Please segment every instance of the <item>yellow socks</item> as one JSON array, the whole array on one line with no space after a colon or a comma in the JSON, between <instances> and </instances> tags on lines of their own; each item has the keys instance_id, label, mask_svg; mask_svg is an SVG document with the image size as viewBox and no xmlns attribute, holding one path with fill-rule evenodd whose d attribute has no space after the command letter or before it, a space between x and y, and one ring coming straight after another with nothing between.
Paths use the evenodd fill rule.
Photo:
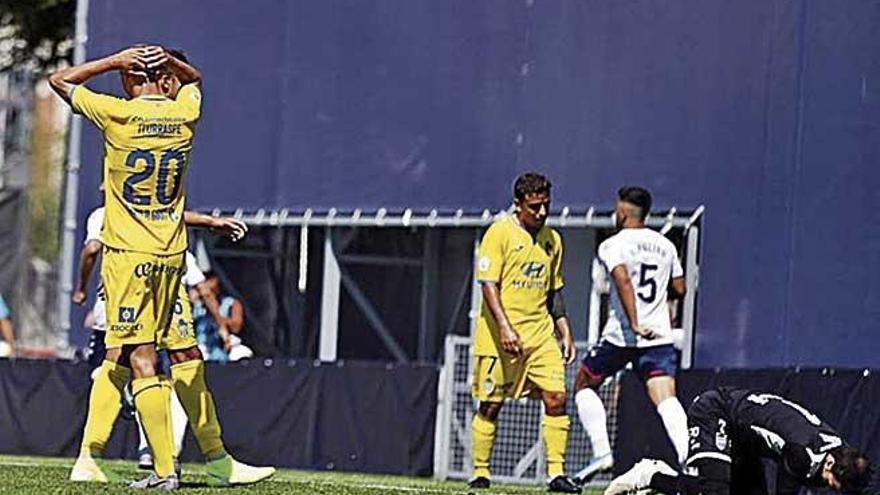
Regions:
<instances>
[{"instance_id":1,"label":"yellow socks","mask_svg":"<svg viewBox=\"0 0 880 495\"><path fill-rule=\"evenodd\" d=\"M156 475L162 479L175 473L173 460L174 450L170 405L171 384L165 377L159 376L132 380L132 389L135 405L141 421L148 443L153 454L154 468Z\"/></svg>"},{"instance_id":2,"label":"yellow socks","mask_svg":"<svg viewBox=\"0 0 880 495\"><path fill-rule=\"evenodd\" d=\"M221 437L221 429L212 395L207 388L205 377L205 366L203 360L192 360L171 366L171 371L174 382L175 391L188 416L192 431L204 456L209 460L220 458L226 454Z\"/></svg>"},{"instance_id":3,"label":"yellow socks","mask_svg":"<svg viewBox=\"0 0 880 495\"><path fill-rule=\"evenodd\" d=\"M474 473L474 478L481 477L489 478L490 474L489 465L490 459L495 437L496 429L496 422L489 420L478 413L473 417L472 428L472 449Z\"/></svg>"},{"instance_id":4,"label":"yellow socks","mask_svg":"<svg viewBox=\"0 0 880 495\"><path fill-rule=\"evenodd\" d=\"M547 416L545 415L542 420L542 434L545 447L547 462L547 475L551 479L564 474L564 459L566 448L569 429L569 418L567 415L557 416Z\"/></svg>"},{"instance_id":5,"label":"yellow socks","mask_svg":"<svg viewBox=\"0 0 880 495\"><path fill-rule=\"evenodd\" d=\"M98 456L102 455L111 435L114 424L121 408L121 402L122 390L131 377L130 369L112 362L104 360L94 378L90 393L86 425L85 426L81 446L80 455Z\"/></svg>"}]
</instances>

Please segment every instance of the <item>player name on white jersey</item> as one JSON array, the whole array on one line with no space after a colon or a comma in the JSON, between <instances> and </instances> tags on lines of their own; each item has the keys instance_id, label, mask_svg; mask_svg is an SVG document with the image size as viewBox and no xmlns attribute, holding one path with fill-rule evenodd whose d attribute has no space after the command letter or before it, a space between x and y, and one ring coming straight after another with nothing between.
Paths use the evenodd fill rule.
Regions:
<instances>
[{"instance_id":1,"label":"player name on white jersey","mask_svg":"<svg viewBox=\"0 0 880 495\"><path fill-rule=\"evenodd\" d=\"M636 307L639 324L653 331L659 337L649 340L638 336L632 329L626 316L615 286L611 283L609 316L603 331L603 338L612 344L623 347L648 347L673 343L670 319L666 300L667 288L671 279L683 276L683 270L678 258L675 246L664 236L650 229L624 229L600 244L598 256L604 267L609 281L614 268L621 265L625 266L635 292Z\"/></svg>"}]
</instances>

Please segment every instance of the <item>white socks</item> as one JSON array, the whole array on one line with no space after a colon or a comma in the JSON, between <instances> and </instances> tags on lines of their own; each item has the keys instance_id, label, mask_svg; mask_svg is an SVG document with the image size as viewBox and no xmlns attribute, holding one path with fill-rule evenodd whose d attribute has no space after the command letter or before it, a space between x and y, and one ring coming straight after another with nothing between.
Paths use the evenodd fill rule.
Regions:
<instances>
[{"instance_id":1,"label":"white socks","mask_svg":"<svg viewBox=\"0 0 880 495\"><path fill-rule=\"evenodd\" d=\"M574 395L580 421L590 439L592 447L592 458L594 459L611 454L611 450L606 423L606 411L603 403L595 391L589 388L585 388ZM687 456L688 440L687 417L685 411L676 397L669 397L661 402L657 407L657 411L660 416L678 457L679 463L683 463Z\"/></svg>"},{"instance_id":2,"label":"white socks","mask_svg":"<svg viewBox=\"0 0 880 495\"><path fill-rule=\"evenodd\" d=\"M172 426L176 450L176 454L180 454L182 447L188 422L188 418L185 411L176 394L172 392L171 397L171 408ZM139 451L144 450L148 448L147 442L140 421L139 417L135 415L137 421L139 434Z\"/></svg>"},{"instance_id":3,"label":"white socks","mask_svg":"<svg viewBox=\"0 0 880 495\"><path fill-rule=\"evenodd\" d=\"M576 393L575 400L577 407L579 419L591 441L592 451L592 458L594 459L611 454L611 450L606 423L606 411L603 403L595 391L589 388L586 388ZM685 426L685 442L687 439Z\"/></svg>"},{"instance_id":4,"label":"white socks","mask_svg":"<svg viewBox=\"0 0 880 495\"><path fill-rule=\"evenodd\" d=\"M657 407L657 411L661 418L670 439L676 451L678 458L680 464L684 462L687 456L688 442L687 415L677 398L673 396L662 401Z\"/></svg>"}]
</instances>

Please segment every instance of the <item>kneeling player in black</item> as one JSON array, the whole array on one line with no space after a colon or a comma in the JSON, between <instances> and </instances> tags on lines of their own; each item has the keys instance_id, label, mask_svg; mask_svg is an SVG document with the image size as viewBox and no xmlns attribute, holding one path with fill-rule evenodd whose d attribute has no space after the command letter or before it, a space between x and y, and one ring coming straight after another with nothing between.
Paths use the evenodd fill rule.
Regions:
<instances>
[{"instance_id":1,"label":"kneeling player in black","mask_svg":"<svg viewBox=\"0 0 880 495\"><path fill-rule=\"evenodd\" d=\"M684 473L678 473L660 460L644 460L610 483L604 495L634 494L646 489L669 495L766 495L768 491L762 459L772 459L778 463L775 494L780 495L796 495L802 487L821 487L844 493L858 493L870 482L872 471L869 460L859 451L848 446L835 430L801 405L779 396L747 390L723 387L705 392L697 397L688 412L689 450Z\"/></svg>"}]
</instances>

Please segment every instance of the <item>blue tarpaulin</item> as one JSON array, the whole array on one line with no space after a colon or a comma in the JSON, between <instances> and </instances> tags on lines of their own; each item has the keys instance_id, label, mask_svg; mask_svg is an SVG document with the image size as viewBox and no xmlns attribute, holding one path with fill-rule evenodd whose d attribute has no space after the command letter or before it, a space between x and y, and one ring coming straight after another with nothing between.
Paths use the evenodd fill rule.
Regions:
<instances>
[{"instance_id":1,"label":"blue tarpaulin","mask_svg":"<svg viewBox=\"0 0 880 495\"><path fill-rule=\"evenodd\" d=\"M680 0L661 2L506 0L338 0L185 2L160 0L143 3L90 0L88 56L102 56L139 41L183 48L204 74L204 108L188 183L189 207L222 209L439 208L477 211L507 206L511 181L519 171L536 167L554 179L554 205L612 207L616 188L627 182L651 187L658 206L707 207L700 288L696 361L697 366L878 365L876 322L880 320L880 194L880 3L873 1L824 2L816 0ZM79 208L82 219L96 202L101 148L97 131L90 129L84 134L84 177ZM118 78L106 75L93 83L96 89L119 93Z\"/></svg>"}]
</instances>

